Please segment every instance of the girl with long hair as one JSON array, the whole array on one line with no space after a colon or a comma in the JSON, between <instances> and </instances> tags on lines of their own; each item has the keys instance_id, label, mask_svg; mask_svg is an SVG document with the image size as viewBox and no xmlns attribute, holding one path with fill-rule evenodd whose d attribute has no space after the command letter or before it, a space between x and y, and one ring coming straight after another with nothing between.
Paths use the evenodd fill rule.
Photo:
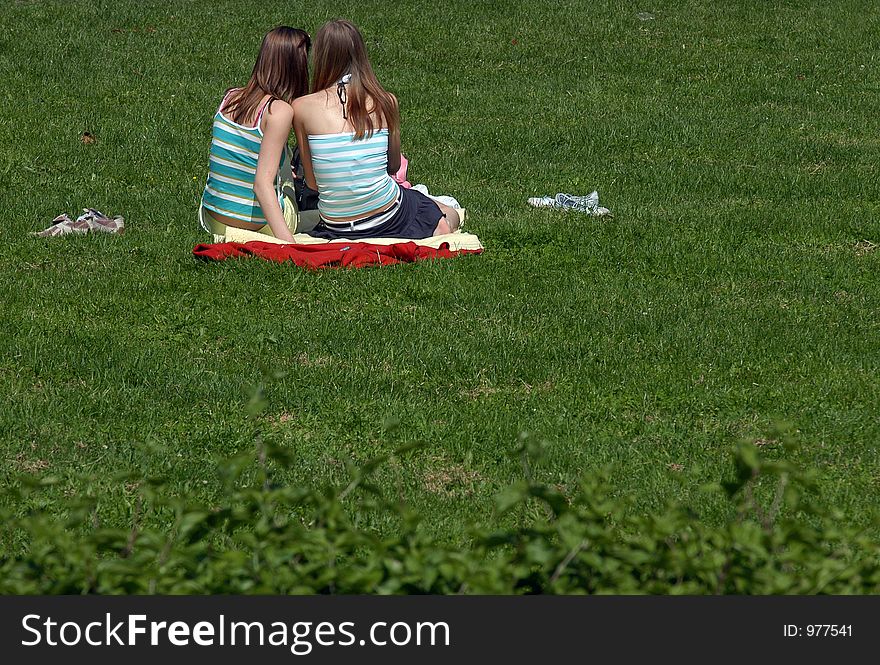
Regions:
<instances>
[{"instance_id":1,"label":"girl with long hair","mask_svg":"<svg viewBox=\"0 0 880 665\"><path fill-rule=\"evenodd\" d=\"M454 209L438 203L416 191L400 187L391 177L400 167L400 118L397 98L381 86L368 59L364 40L356 26L344 19L326 23L315 36L312 93L294 101L294 129L300 150L306 184L319 192L318 208L321 220L310 234L318 237L356 239L375 237L388 237L418 239L452 232L459 227L459 215Z\"/></svg>"},{"instance_id":2,"label":"girl with long hair","mask_svg":"<svg viewBox=\"0 0 880 665\"><path fill-rule=\"evenodd\" d=\"M282 190L283 185L292 180L288 142L293 120L292 102L308 92L308 55L311 44L309 36L304 30L283 26L274 29L264 36L250 79L245 86L227 91L214 117L209 163L209 172L200 207L200 221L206 230L223 235L224 225L260 232L290 242L296 229L297 212L295 204Z\"/></svg>"}]
</instances>

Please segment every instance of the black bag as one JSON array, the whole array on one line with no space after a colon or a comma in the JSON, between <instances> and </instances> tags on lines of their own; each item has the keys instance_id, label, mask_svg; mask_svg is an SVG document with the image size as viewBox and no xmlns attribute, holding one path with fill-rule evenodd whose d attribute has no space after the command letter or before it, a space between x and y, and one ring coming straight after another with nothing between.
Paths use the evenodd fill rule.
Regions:
<instances>
[{"instance_id":1,"label":"black bag","mask_svg":"<svg viewBox=\"0 0 880 665\"><path fill-rule=\"evenodd\" d=\"M299 147L298 146L293 149L292 164L292 168L294 176L295 201L299 211L314 210L318 208L319 193L307 185L304 178L304 170L302 164Z\"/></svg>"}]
</instances>

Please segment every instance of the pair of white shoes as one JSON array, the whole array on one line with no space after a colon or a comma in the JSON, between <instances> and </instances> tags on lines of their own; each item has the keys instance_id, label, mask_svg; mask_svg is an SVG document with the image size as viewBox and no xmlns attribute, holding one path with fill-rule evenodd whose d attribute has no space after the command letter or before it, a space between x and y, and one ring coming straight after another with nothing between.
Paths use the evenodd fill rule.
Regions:
<instances>
[{"instance_id":1,"label":"pair of white shoes","mask_svg":"<svg viewBox=\"0 0 880 665\"><path fill-rule=\"evenodd\" d=\"M84 214L79 216L76 220L71 219L67 213L63 213L55 218L49 227L42 231L31 234L40 237L52 237L73 234L82 234L95 231L119 234L123 233L125 228L124 217L117 215L111 218L97 210L89 208L84 208Z\"/></svg>"}]
</instances>

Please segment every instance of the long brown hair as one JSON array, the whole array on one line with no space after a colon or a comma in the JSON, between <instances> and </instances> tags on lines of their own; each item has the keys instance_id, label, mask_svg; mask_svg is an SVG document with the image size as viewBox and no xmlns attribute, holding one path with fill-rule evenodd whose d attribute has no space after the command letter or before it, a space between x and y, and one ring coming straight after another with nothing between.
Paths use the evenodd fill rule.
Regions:
<instances>
[{"instance_id":1,"label":"long brown hair","mask_svg":"<svg viewBox=\"0 0 880 665\"><path fill-rule=\"evenodd\" d=\"M270 104L277 98L289 103L308 92L308 52L311 46L309 35L303 30L284 26L280 26L267 33L263 38L259 53L250 78L247 84L230 95L223 110L233 122L241 124L253 115L263 97L267 94L271 96Z\"/></svg>"},{"instance_id":2,"label":"long brown hair","mask_svg":"<svg viewBox=\"0 0 880 665\"><path fill-rule=\"evenodd\" d=\"M391 134L399 130L399 111L394 97L383 88L376 77L368 58L363 37L357 27L347 20L336 20L326 23L318 32L315 39L312 91L316 92L334 86L346 73L351 75L350 83L346 84L347 108L347 117L355 131L355 139L362 139L366 135L372 136L373 131L382 127L375 125L371 113L375 113L380 123L384 122ZM367 108L368 100L372 100L372 108Z\"/></svg>"}]
</instances>

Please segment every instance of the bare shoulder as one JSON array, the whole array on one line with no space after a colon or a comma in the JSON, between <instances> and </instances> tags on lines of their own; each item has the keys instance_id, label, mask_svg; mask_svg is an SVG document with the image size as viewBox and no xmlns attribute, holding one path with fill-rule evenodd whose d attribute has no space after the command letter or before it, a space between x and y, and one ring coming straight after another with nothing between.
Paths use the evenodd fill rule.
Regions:
<instances>
[{"instance_id":1,"label":"bare shoulder","mask_svg":"<svg viewBox=\"0 0 880 665\"><path fill-rule=\"evenodd\" d=\"M312 93L298 98L293 101L293 109L295 117L308 116L314 113L318 107L318 97L320 93Z\"/></svg>"},{"instance_id":2,"label":"bare shoulder","mask_svg":"<svg viewBox=\"0 0 880 665\"><path fill-rule=\"evenodd\" d=\"M327 112L327 96L325 91L320 91L297 98L293 103L294 117L294 125L301 127L306 127L309 131L320 132L327 131L322 127L325 123L325 116Z\"/></svg>"},{"instance_id":3,"label":"bare shoulder","mask_svg":"<svg viewBox=\"0 0 880 665\"><path fill-rule=\"evenodd\" d=\"M327 96L326 91L322 90L299 97L293 101L294 108L310 108L324 105Z\"/></svg>"},{"instance_id":4,"label":"bare shoulder","mask_svg":"<svg viewBox=\"0 0 880 665\"><path fill-rule=\"evenodd\" d=\"M270 118L288 122L289 123L292 119L294 114L293 107L288 103L280 99L276 99L271 102L267 108L267 113Z\"/></svg>"}]
</instances>

